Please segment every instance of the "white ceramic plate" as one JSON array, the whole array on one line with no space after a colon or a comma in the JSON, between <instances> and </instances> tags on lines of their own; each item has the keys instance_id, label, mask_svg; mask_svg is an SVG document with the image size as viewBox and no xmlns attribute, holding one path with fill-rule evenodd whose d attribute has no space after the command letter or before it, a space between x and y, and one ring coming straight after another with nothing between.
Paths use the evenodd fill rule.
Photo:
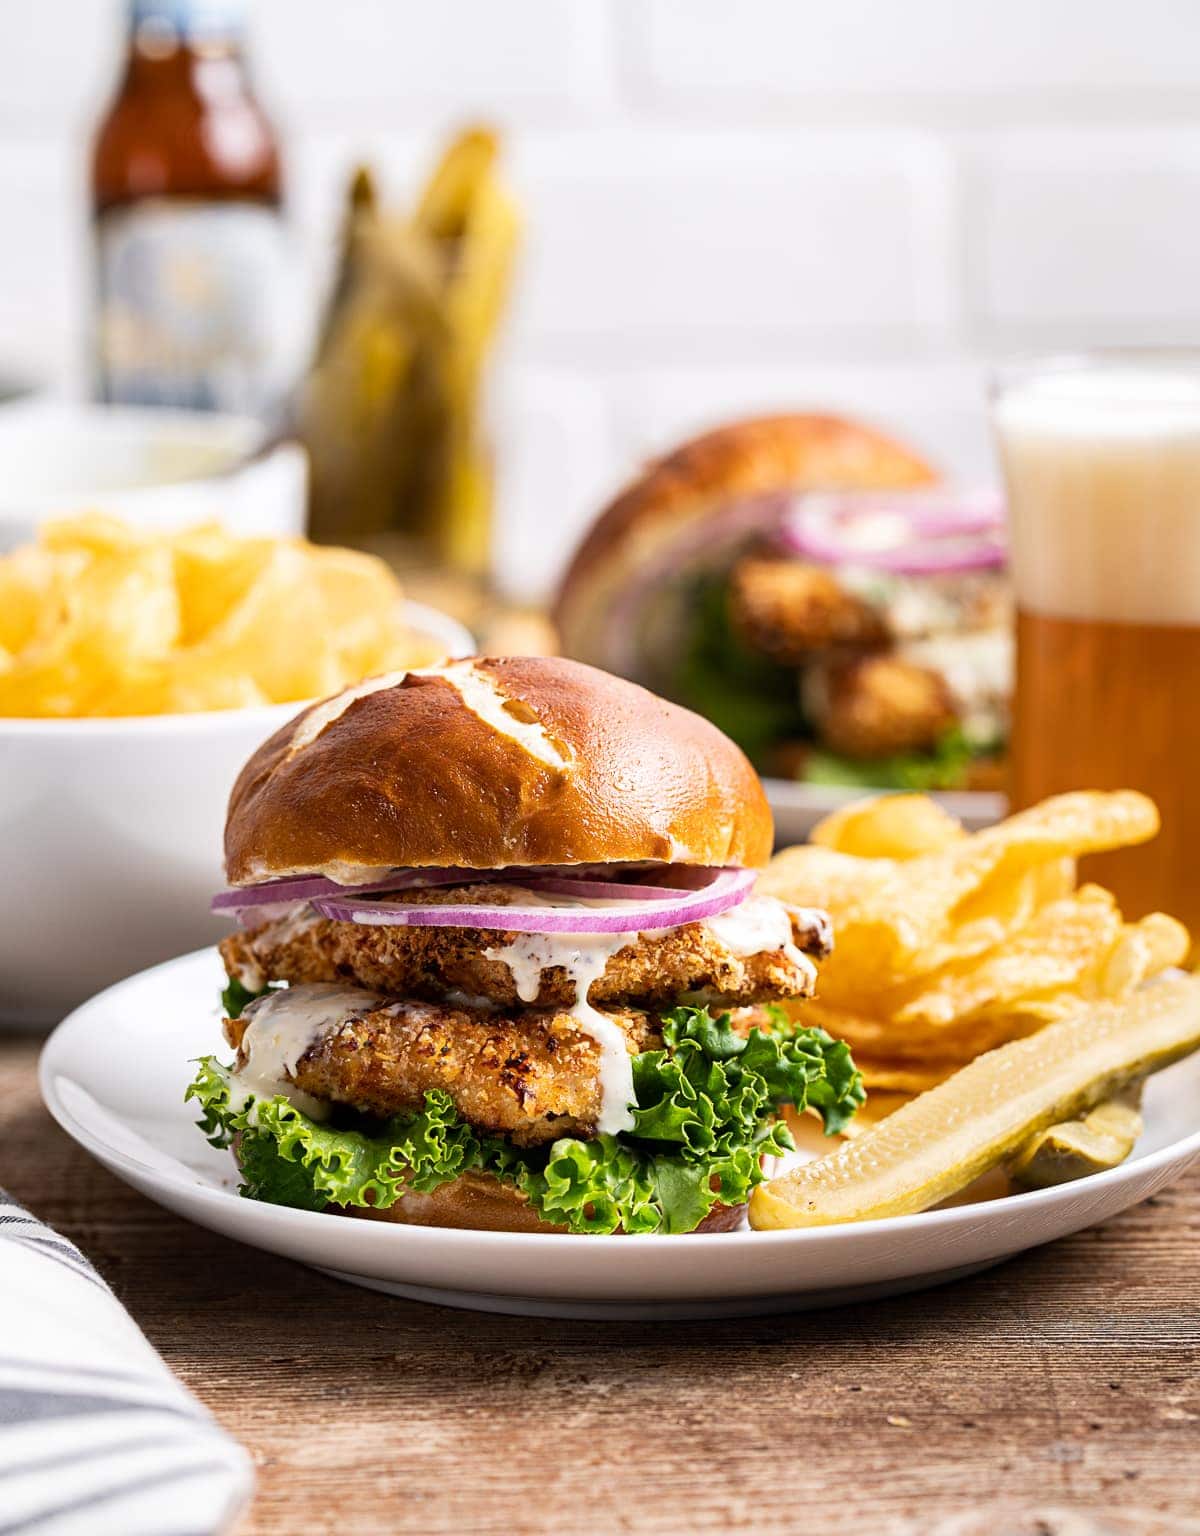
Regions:
<instances>
[{"instance_id":1,"label":"white ceramic plate","mask_svg":"<svg viewBox=\"0 0 1200 1536\"><path fill-rule=\"evenodd\" d=\"M826 815L849 801L887 791L861 788L811 784L772 778L763 780L774 818L777 843L782 847L805 841L814 825ZM1006 813L1005 797L999 793L962 791L941 793L933 796L971 832L1000 820Z\"/></svg>"},{"instance_id":2,"label":"white ceramic plate","mask_svg":"<svg viewBox=\"0 0 1200 1536\"><path fill-rule=\"evenodd\" d=\"M231 1155L209 1148L194 1124L194 1107L182 1101L194 1057L221 1049L217 996L224 977L211 949L167 962L106 990L69 1016L51 1036L40 1062L41 1093L60 1126L120 1178L171 1210L222 1234L381 1291L457 1306L523 1314L612 1318L741 1315L851 1302L947 1281L1105 1219L1155 1193L1200 1155L1200 1054L1151 1079L1145 1099L1146 1131L1133 1156L1123 1167L1066 1186L907 1217L796 1232L679 1236L610 1237L481 1233L393 1225L275 1207L239 1198Z\"/></svg>"}]
</instances>

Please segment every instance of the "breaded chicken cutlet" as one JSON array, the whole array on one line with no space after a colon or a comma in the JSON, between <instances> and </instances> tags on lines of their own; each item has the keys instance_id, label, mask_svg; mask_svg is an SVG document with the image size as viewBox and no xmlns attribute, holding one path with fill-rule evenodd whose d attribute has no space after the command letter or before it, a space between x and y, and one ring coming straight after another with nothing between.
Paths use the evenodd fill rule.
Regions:
<instances>
[{"instance_id":1,"label":"breaded chicken cutlet","mask_svg":"<svg viewBox=\"0 0 1200 1536\"><path fill-rule=\"evenodd\" d=\"M526 1005L569 1008L577 1002L576 988L562 966L542 969L534 995L522 993L504 951L521 936L493 929L377 925L329 920L306 906L296 913L228 935L219 945L228 973L256 992L267 982L298 983L352 981L368 988L432 1002L463 995L502 1007ZM608 959L601 975L590 986L586 1000L594 1006L671 1007L683 995L728 1007L811 995L814 971L806 957L827 954L831 940L829 925L819 913L778 910L772 903L763 920L776 922L777 945L749 954L739 954L722 933L721 919L635 934ZM399 893L395 900L437 905L489 902L498 906L518 904L526 895L517 887L493 885Z\"/></svg>"},{"instance_id":2,"label":"breaded chicken cutlet","mask_svg":"<svg viewBox=\"0 0 1200 1536\"><path fill-rule=\"evenodd\" d=\"M795 559L749 555L738 560L730 571L728 597L731 627L749 649L782 666L802 666L817 652L839 647L871 648L887 642L888 632L879 609L846 588L830 570Z\"/></svg>"},{"instance_id":3,"label":"breaded chicken cutlet","mask_svg":"<svg viewBox=\"0 0 1200 1536\"><path fill-rule=\"evenodd\" d=\"M330 987L331 1000L345 1008L344 1017L298 1058L287 1077L303 1094L382 1118L418 1112L427 1092L448 1092L461 1116L483 1132L510 1137L516 1146L535 1146L565 1136L594 1136L601 1104L600 1053L595 1039L583 1032L573 1014L563 1009L494 1009L391 1000L365 991L354 1001L341 989ZM609 1009L606 1015L622 1031L630 1055L662 1046L661 1027L653 1015L633 1009ZM271 993L225 1023L225 1038L240 1053L249 1026L270 1027ZM743 1035L763 1017L759 1011L741 1010L733 1022Z\"/></svg>"}]
</instances>

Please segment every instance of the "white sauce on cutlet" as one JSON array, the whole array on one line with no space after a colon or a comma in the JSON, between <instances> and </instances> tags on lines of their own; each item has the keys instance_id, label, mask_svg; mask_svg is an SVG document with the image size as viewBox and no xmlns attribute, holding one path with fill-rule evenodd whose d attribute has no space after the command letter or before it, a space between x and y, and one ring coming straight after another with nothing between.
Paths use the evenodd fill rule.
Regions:
<instances>
[{"instance_id":1,"label":"white sauce on cutlet","mask_svg":"<svg viewBox=\"0 0 1200 1536\"><path fill-rule=\"evenodd\" d=\"M244 958L239 958L233 965L231 974L250 993L259 993L265 987L268 979L264 970L251 952Z\"/></svg>"},{"instance_id":2,"label":"white sauce on cutlet","mask_svg":"<svg viewBox=\"0 0 1200 1536\"><path fill-rule=\"evenodd\" d=\"M569 1010L583 1032L595 1040L600 1049L599 1081L601 1102L596 1129L603 1134L618 1134L633 1127L631 1108L634 1101L632 1062L622 1028L588 1002L588 994L593 983L603 976L613 955L639 938L636 932L621 933L573 934L514 933L510 944L485 950L485 957L509 965L520 1001L533 1005L538 998L543 970L561 966L575 989L576 1002Z\"/></svg>"},{"instance_id":3,"label":"white sauce on cutlet","mask_svg":"<svg viewBox=\"0 0 1200 1536\"><path fill-rule=\"evenodd\" d=\"M291 1079L303 1055L349 1018L386 1005L388 1000L380 994L339 983L311 983L271 992L247 1005L244 1014L250 1021L241 1043L242 1066L233 1074L233 1085L244 1097L265 1100L282 1094L300 1111L318 1119L328 1114L328 1106L295 1086Z\"/></svg>"},{"instance_id":4,"label":"white sauce on cutlet","mask_svg":"<svg viewBox=\"0 0 1200 1536\"><path fill-rule=\"evenodd\" d=\"M598 1132L613 1135L632 1128L633 1083L631 1058L623 1028L589 1002L590 988L604 975L613 956L645 935L659 938L669 928L600 934L512 933L509 944L484 950L485 958L508 965L519 999L528 1006L537 1003L544 970L561 968L575 991L575 1001L570 1011L582 1031L600 1046ZM234 1081L247 1096L269 1098L281 1093L305 1113L321 1116L326 1107L289 1081L303 1055L347 1018L376 1008L413 1009L422 1005L401 1004L363 988L336 983L296 985L258 999L245 1010L250 1022L243 1040L244 1064ZM793 943L792 915L784 904L771 897L754 896L703 924L734 957L744 960L765 952L779 952L813 984L816 966ZM320 920L309 903L297 903L271 925L270 940L281 943L298 937ZM445 999L453 1006L479 1008L487 1001L458 991ZM579 906L613 904L577 898ZM542 904L542 899L528 892L530 903ZM243 967L243 984L253 984ZM253 989L264 985L260 972Z\"/></svg>"},{"instance_id":5,"label":"white sauce on cutlet","mask_svg":"<svg viewBox=\"0 0 1200 1536\"><path fill-rule=\"evenodd\" d=\"M800 951L793 941L793 923L791 914L782 902L769 896L750 896L739 904L723 913L706 920L705 925L736 958L747 959L765 953L779 951L805 976L809 987L815 983L817 972L812 960Z\"/></svg>"},{"instance_id":6,"label":"white sauce on cutlet","mask_svg":"<svg viewBox=\"0 0 1200 1536\"><path fill-rule=\"evenodd\" d=\"M321 918L308 902L266 904L245 909L240 920L243 928L254 930L254 937L248 943L246 956L235 964L233 973L245 988L252 992L260 992L269 978L254 955L254 946L260 942L275 945L294 942L316 926Z\"/></svg>"},{"instance_id":7,"label":"white sauce on cutlet","mask_svg":"<svg viewBox=\"0 0 1200 1536\"><path fill-rule=\"evenodd\" d=\"M600 1133L617 1134L632 1127L631 1105L634 1101L631 1059L623 1030L587 1000L591 985L605 975L611 957L644 935L636 931L610 934L564 934L514 933L509 944L484 951L486 958L508 964L520 1001L529 1004L537 1003L543 970L561 966L575 990L575 1002L570 1011L582 1030L599 1044L601 1107L596 1127ZM794 944L791 914L781 901L765 897L750 897L729 911L701 923L736 957L743 960L765 952L782 952L793 966L803 974L809 987L816 981L816 967ZM671 930L657 929L642 931L657 938Z\"/></svg>"}]
</instances>

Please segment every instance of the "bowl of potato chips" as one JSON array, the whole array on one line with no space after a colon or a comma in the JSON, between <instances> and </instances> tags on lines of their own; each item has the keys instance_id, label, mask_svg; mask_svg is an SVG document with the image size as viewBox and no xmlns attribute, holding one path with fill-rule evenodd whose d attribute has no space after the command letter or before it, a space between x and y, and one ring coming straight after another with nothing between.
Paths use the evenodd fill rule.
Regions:
<instances>
[{"instance_id":1,"label":"bowl of potato chips","mask_svg":"<svg viewBox=\"0 0 1200 1536\"><path fill-rule=\"evenodd\" d=\"M241 765L260 742L311 700L378 672L424 665L473 650L471 634L446 614L406 601L393 573L375 557L292 539L235 537L211 524L164 535L94 515L46 525L37 541L0 558L0 820L5 878L0 925L0 1022L48 1025L85 996L138 968L210 940L207 897L222 880L217 858L228 792Z\"/></svg>"}]
</instances>

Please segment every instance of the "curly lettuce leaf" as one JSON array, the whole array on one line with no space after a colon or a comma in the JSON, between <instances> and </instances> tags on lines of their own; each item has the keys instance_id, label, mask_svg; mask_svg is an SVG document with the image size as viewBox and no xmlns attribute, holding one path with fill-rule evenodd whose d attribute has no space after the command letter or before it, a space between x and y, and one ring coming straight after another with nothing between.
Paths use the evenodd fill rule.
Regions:
<instances>
[{"instance_id":1,"label":"curly lettuce leaf","mask_svg":"<svg viewBox=\"0 0 1200 1536\"><path fill-rule=\"evenodd\" d=\"M229 1071L211 1058L205 1058L185 1097L198 1100L202 1110L201 1127L214 1145L230 1145L235 1139L243 1176L242 1194L269 1202L320 1208L329 1203L388 1207L409 1190L427 1193L480 1163L480 1141L460 1118L448 1093L428 1092L420 1114L394 1117L376 1134L333 1127L312 1119L280 1095L263 1101L247 1098L240 1102Z\"/></svg>"},{"instance_id":2,"label":"curly lettuce leaf","mask_svg":"<svg viewBox=\"0 0 1200 1536\"><path fill-rule=\"evenodd\" d=\"M300 1209L323 1211L329 1203L325 1194L318 1190L309 1169L303 1163L290 1161L282 1152L277 1142L268 1136L245 1132L238 1139L238 1157L243 1179L239 1193L277 1205Z\"/></svg>"},{"instance_id":3,"label":"curly lettuce leaf","mask_svg":"<svg viewBox=\"0 0 1200 1536\"><path fill-rule=\"evenodd\" d=\"M409 1190L429 1191L469 1170L487 1172L519 1189L542 1217L581 1233L694 1231L717 1203L741 1204L762 1178L762 1157L789 1149L794 1143L776 1112L785 1103L817 1109L829 1134L843 1128L866 1096L847 1047L818 1029L797 1029L777 1010L768 1029L738 1035L728 1014L713 1019L703 1008L678 1008L663 1020L663 1047L634 1056L634 1129L622 1135L559 1139L548 1148L521 1149L501 1138L479 1136L459 1118L449 1094L428 1092L421 1113L395 1117L377 1130L344 1129L313 1120L282 1097L258 1101L238 1095L229 1070L206 1057L187 1095L202 1106L201 1128L217 1146L236 1142L246 1196L275 1203L320 1210L327 1203L387 1208Z\"/></svg>"}]
</instances>

